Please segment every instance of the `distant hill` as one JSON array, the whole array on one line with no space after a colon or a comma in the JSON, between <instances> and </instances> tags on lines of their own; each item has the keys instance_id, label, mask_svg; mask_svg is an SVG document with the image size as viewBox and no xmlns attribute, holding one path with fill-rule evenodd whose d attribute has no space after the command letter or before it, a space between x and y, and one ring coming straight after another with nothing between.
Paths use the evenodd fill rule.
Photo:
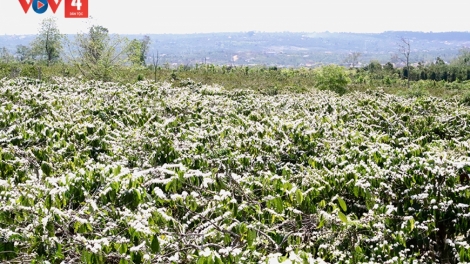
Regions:
<instances>
[{"instance_id":1,"label":"distant hill","mask_svg":"<svg viewBox=\"0 0 470 264\"><path fill-rule=\"evenodd\" d=\"M152 40L150 55L158 51L161 63L193 65L197 63L205 63L239 65L275 65L287 67L314 66L333 63L338 64L344 64L349 52L360 52L359 63L363 65L368 63L372 60L377 60L382 63L391 62L398 63L400 58L399 45L402 37L411 40L411 62L433 62L438 56L445 61L451 61L462 47L470 47L470 32L443 32L439 33L425 32L392 31L380 33L332 33L328 32L314 33L302 33L282 32L278 33L252 32L226 33L185 34L153 34L149 35ZM0 37L0 47L6 47L13 53L18 44L27 45L34 39L34 35L21 36L17 35L5 35ZM144 35L123 35L129 38L141 39ZM73 34L67 37L73 38Z\"/></svg>"}]
</instances>

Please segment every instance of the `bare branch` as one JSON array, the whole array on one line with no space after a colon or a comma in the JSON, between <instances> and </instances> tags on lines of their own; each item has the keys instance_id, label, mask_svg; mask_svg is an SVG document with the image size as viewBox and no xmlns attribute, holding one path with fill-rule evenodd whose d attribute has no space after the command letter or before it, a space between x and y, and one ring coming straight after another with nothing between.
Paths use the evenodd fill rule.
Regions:
<instances>
[{"instance_id":1,"label":"bare branch","mask_svg":"<svg viewBox=\"0 0 470 264\"><path fill-rule=\"evenodd\" d=\"M157 55L155 59L155 54L152 55L152 60L154 71L154 81L157 82L157 70L159 59L159 54L157 49Z\"/></svg>"},{"instance_id":2,"label":"bare branch","mask_svg":"<svg viewBox=\"0 0 470 264\"><path fill-rule=\"evenodd\" d=\"M407 87L410 88L410 69L409 65L410 49L410 40L403 37L401 37L401 40L402 44L398 44L400 52L402 53L406 61L407 75Z\"/></svg>"}]
</instances>

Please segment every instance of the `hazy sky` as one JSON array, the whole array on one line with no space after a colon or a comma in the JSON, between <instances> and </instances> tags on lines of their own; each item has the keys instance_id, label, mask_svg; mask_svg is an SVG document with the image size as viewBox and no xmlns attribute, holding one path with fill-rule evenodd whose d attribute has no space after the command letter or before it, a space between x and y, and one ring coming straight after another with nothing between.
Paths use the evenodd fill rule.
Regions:
<instances>
[{"instance_id":1,"label":"hazy sky","mask_svg":"<svg viewBox=\"0 0 470 264\"><path fill-rule=\"evenodd\" d=\"M58 18L59 27L62 33L75 33L86 30L91 24L101 25L108 28L112 33L144 34L157 33L186 33L256 31L277 32L284 31L307 32L379 32L397 30L436 32L447 31L470 31L470 20L468 16L470 0L395 0L386 1L378 0L282 0L151 0L89 0L89 13L92 19L64 19L64 2L73 0L63 0L55 15L50 8L45 14L37 14L31 9L25 14L18 0L1 0L0 34L35 34L42 19L53 16Z\"/></svg>"}]
</instances>

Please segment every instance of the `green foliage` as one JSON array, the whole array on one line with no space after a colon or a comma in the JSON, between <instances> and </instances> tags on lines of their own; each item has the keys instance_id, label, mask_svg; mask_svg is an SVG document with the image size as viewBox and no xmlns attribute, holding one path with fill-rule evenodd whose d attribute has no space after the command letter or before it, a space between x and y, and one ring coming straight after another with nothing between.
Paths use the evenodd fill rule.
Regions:
<instances>
[{"instance_id":1,"label":"green foliage","mask_svg":"<svg viewBox=\"0 0 470 264\"><path fill-rule=\"evenodd\" d=\"M12 241L4 241L4 237L0 237L0 260L10 260L14 259L17 255L17 250L15 250L14 242Z\"/></svg>"},{"instance_id":2,"label":"green foliage","mask_svg":"<svg viewBox=\"0 0 470 264\"><path fill-rule=\"evenodd\" d=\"M353 53L349 53L344 61L344 62L348 64L352 67L354 68L357 65L362 54L359 52L351 52Z\"/></svg>"},{"instance_id":3,"label":"green foliage","mask_svg":"<svg viewBox=\"0 0 470 264\"><path fill-rule=\"evenodd\" d=\"M142 40L133 39L127 44L126 51L128 58L132 65L137 66L146 66L146 61L148 50L149 52L150 39L148 36L144 36Z\"/></svg>"},{"instance_id":4,"label":"green foliage","mask_svg":"<svg viewBox=\"0 0 470 264\"><path fill-rule=\"evenodd\" d=\"M461 103L465 105L470 106L470 91L468 91L462 96L461 101Z\"/></svg>"},{"instance_id":5,"label":"green foliage","mask_svg":"<svg viewBox=\"0 0 470 264\"><path fill-rule=\"evenodd\" d=\"M245 89L257 91L264 94L274 95L293 92L298 93L306 93L319 84L318 78L321 68L316 69L304 68L279 68L270 71L268 67L230 67L207 64L194 67L187 65L183 67L173 68L168 65L152 67L131 66L128 56L123 52L119 57L117 53L115 63L93 65L93 63L87 64L83 61L71 59L74 64L56 63L47 68L39 62L30 63L26 60L22 63L15 62L5 63L0 63L0 78L27 77L53 83L56 77L75 77L98 80L104 79L124 84L151 79L157 81L169 81L178 86L180 81L190 79L197 83L209 85L221 86L227 89ZM445 98L462 97L466 90L470 89L470 84L467 80L470 75L470 69L449 65L430 65L413 69L411 85L417 91L402 91L406 84L401 74L401 69L395 69L391 64L374 73L370 72L367 67L346 70L344 75L351 80L347 86L347 90L354 91L363 91L380 88L389 93L395 94L399 93L403 95L412 97L430 95ZM100 68L96 73L89 71L94 68ZM329 83L325 81L325 88ZM120 44L126 44L125 40Z\"/></svg>"},{"instance_id":6,"label":"green foliage","mask_svg":"<svg viewBox=\"0 0 470 264\"><path fill-rule=\"evenodd\" d=\"M403 91L398 94L409 98L416 98L429 96L429 93L427 89L430 85L430 83L428 82L423 81L419 81L415 83L413 83L412 87L408 90Z\"/></svg>"},{"instance_id":7,"label":"green foliage","mask_svg":"<svg viewBox=\"0 0 470 264\"><path fill-rule=\"evenodd\" d=\"M16 50L17 58L19 62L22 62L33 61L33 53L30 47L23 45L17 45Z\"/></svg>"},{"instance_id":8,"label":"green foliage","mask_svg":"<svg viewBox=\"0 0 470 264\"><path fill-rule=\"evenodd\" d=\"M294 263L390 262L453 263L468 261L470 193L468 189L470 168L468 124L470 120L470 109L460 104L430 97L403 98L376 91L349 93L338 97L334 93L313 90L300 96L290 93L262 94L247 90L227 90L220 87L199 84L191 79L181 78L179 82L161 84L145 81L125 85L56 77L54 84L25 78L0 79L0 201L0 261L22 262L145 263L266 263L289 260Z\"/></svg>"},{"instance_id":9,"label":"green foliage","mask_svg":"<svg viewBox=\"0 0 470 264\"><path fill-rule=\"evenodd\" d=\"M347 209L345 201L340 197L337 198L337 199L341 209L343 210L341 211L347 211Z\"/></svg>"},{"instance_id":10,"label":"green foliage","mask_svg":"<svg viewBox=\"0 0 470 264\"><path fill-rule=\"evenodd\" d=\"M345 214L341 212L338 212L338 215L341 221L346 224L348 223L348 220Z\"/></svg>"},{"instance_id":11,"label":"green foliage","mask_svg":"<svg viewBox=\"0 0 470 264\"><path fill-rule=\"evenodd\" d=\"M316 87L321 90L328 90L333 91L341 95L347 92L347 86L351 81L343 67L338 66L334 65L329 65L320 68L317 72L315 77L316 83Z\"/></svg>"},{"instance_id":12,"label":"green foliage","mask_svg":"<svg viewBox=\"0 0 470 264\"><path fill-rule=\"evenodd\" d=\"M140 53L141 55L141 45L139 41L140 40L134 39L132 40L131 40L126 48L127 50L126 52L130 62L134 65L141 65L142 63Z\"/></svg>"},{"instance_id":13,"label":"green foliage","mask_svg":"<svg viewBox=\"0 0 470 264\"><path fill-rule=\"evenodd\" d=\"M0 62L7 63L9 63L13 61L14 59L13 55L10 52L6 47L2 47L0 50Z\"/></svg>"},{"instance_id":14,"label":"green foliage","mask_svg":"<svg viewBox=\"0 0 470 264\"><path fill-rule=\"evenodd\" d=\"M35 57L39 57L39 60L45 60L48 66L54 62L57 62L60 58L62 50L63 50L62 41L64 37L60 32L57 25L57 20L54 18L46 18L42 20L38 35L31 45L31 52ZM22 56L22 60L28 56L28 50L23 47L19 47Z\"/></svg>"},{"instance_id":15,"label":"green foliage","mask_svg":"<svg viewBox=\"0 0 470 264\"><path fill-rule=\"evenodd\" d=\"M88 34L79 33L75 38L75 43L69 43L69 49L71 52L69 55L69 59L74 66L78 67L79 71L85 78L106 81L118 80L121 79L118 70L126 65L129 58L124 55L128 49L127 39L121 37L117 35L110 35L108 29L102 26L94 25L89 28ZM132 55L130 58L133 59Z\"/></svg>"},{"instance_id":16,"label":"green foliage","mask_svg":"<svg viewBox=\"0 0 470 264\"><path fill-rule=\"evenodd\" d=\"M454 59L452 63L458 66L466 66L466 67L470 66L470 48L463 48L459 50L458 58Z\"/></svg>"},{"instance_id":17,"label":"green foliage","mask_svg":"<svg viewBox=\"0 0 470 264\"><path fill-rule=\"evenodd\" d=\"M381 64L378 61L374 60L373 59L366 67L365 65L366 70L375 75L377 75L382 72L383 68Z\"/></svg>"}]
</instances>

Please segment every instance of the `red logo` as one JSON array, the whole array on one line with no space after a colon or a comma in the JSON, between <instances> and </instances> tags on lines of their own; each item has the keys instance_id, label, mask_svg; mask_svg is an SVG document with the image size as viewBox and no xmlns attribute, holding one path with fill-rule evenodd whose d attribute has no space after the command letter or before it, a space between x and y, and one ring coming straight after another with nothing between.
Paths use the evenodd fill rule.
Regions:
<instances>
[{"instance_id":1,"label":"red logo","mask_svg":"<svg viewBox=\"0 0 470 264\"><path fill-rule=\"evenodd\" d=\"M87 18L88 16L88 0L65 0L65 18Z\"/></svg>"},{"instance_id":2,"label":"red logo","mask_svg":"<svg viewBox=\"0 0 470 264\"><path fill-rule=\"evenodd\" d=\"M33 10L38 14L42 14L46 12L49 7L51 8L54 14L55 14L58 8L62 1L63 0L18 0L20 3L25 13L27 14L32 5ZM88 0L64 0L65 8L65 18L88 18Z\"/></svg>"},{"instance_id":3,"label":"red logo","mask_svg":"<svg viewBox=\"0 0 470 264\"><path fill-rule=\"evenodd\" d=\"M18 0L20 3L25 13L27 13L34 1L35 3L36 1L36 7L33 9L42 9L46 4L42 2L47 2L47 3L51 8L54 14L56 12L62 0L58 0L57 4L56 1L57 0L48 0L38 1L30 0L28 4L27 0Z\"/></svg>"}]
</instances>

